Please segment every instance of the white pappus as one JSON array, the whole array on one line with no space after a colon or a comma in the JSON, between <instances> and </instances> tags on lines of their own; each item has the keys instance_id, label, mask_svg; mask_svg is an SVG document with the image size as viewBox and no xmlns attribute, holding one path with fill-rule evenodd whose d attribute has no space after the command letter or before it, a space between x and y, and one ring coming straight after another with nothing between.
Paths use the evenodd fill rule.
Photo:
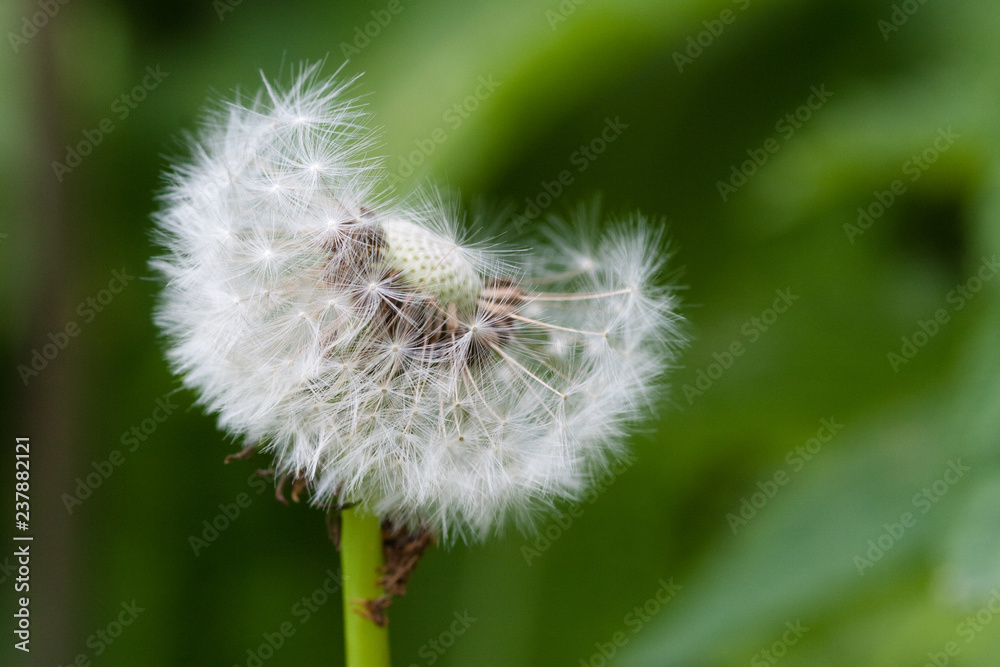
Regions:
<instances>
[{"instance_id":1,"label":"white pappus","mask_svg":"<svg viewBox=\"0 0 1000 667\"><path fill-rule=\"evenodd\" d=\"M364 111L346 89L350 84L320 77L318 65L304 66L287 89L265 83L262 92L224 105L208 117L191 144L191 156L172 167L157 216L156 238L164 253L151 264L166 280L155 319L167 337L170 364L230 434L265 444L279 472L306 479L319 506L355 503L396 524L427 526L443 540L484 538L511 517L523 526L557 500L577 498L612 461L624 456L624 430L650 402L650 393L683 345L675 291L656 282L666 256L659 232L638 214L598 228L595 207L581 207L570 221L555 225L548 246L523 254L465 241L457 214L425 198L419 204L392 202L376 188L382 176Z\"/></svg>"}]
</instances>

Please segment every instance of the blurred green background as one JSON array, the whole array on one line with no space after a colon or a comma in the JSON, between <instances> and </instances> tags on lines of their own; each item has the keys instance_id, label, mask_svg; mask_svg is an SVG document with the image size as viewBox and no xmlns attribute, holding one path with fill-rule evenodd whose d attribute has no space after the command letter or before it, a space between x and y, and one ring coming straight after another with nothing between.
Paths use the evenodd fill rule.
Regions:
<instances>
[{"instance_id":1,"label":"blurred green background","mask_svg":"<svg viewBox=\"0 0 1000 667\"><path fill-rule=\"evenodd\" d=\"M148 270L150 219L162 169L209 100L258 87L260 70L277 77L299 62L326 59L326 72L365 73L359 87L382 129L387 164L400 194L431 177L474 201L506 204L523 215L567 169L573 180L545 211L561 214L600 191L607 210L663 216L673 241L694 341L672 376L673 390L632 443L636 460L580 511L547 521L542 539L511 533L482 545L432 550L390 612L394 665L415 665L983 665L1000 665L1000 303L994 258L1000 249L1000 5L971 1L553 1L414 0L353 2L51 0L0 3L0 207L0 348L3 383L3 497L12 498L14 437L32 441L32 653L13 651L13 542L0 551L5 665L342 665L341 601L315 594L338 563L318 510L282 506L251 475L256 463L221 464L236 447L168 373L150 316L158 286ZM191 542L243 492L251 503L196 554ZM540 226L535 221L505 232L503 239L530 246ZM116 619L133 600L141 612L117 637ZM295 631L274 651L265 644L286 622ZM37 374L26 373L35 352L53 346ZM610 121L621 129L612 143L594 143ZM90 474L97 488L76 490Z\"/></svg>"}]
</instances>

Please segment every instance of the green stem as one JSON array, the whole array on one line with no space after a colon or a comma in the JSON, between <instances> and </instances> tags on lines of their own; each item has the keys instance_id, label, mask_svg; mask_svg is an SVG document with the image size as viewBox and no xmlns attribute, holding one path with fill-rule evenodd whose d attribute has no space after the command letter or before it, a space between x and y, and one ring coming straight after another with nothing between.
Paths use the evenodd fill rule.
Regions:
<instances>
[{"instance_id":1,"label":"green stem","mask_svg":"<svg viewBox=\"0 0 1000 667\"><path fill-rule=\"evenodd\" d=\"M386 627L380 627L371 620L360 615L355 611L363 601L376 599L385 592L376 582L380 574L378 570L384 564L382 534L379 518L361 513L353 508L343 510L340 539L343 587L346 658L346 667L390 667L388 632Z\"/></svg>"}]
</instances>

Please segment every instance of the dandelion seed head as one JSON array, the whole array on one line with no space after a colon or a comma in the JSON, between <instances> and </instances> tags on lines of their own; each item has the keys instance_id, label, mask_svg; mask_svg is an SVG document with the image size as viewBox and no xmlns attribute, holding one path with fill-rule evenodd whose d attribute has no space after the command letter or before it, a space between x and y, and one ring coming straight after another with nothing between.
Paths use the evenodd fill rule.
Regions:
<instances>
[{"instance_id":1,"label":"dandelion seed head","mask_svg":"<svg viewBox=\"0 0 1000 667\"><path fill-rule=\"evenodd\" d=\"M157 240L165 252L151 263L166 281L155 318L169 340L167 354L173 368L230 434L266 444L278 471L307 478L316 505L356 504L399 524L431 526L443 541L484 538L510 519L525 526L560 500L581 498L597 474L623 455L628 425L640 417L682 344L676 294L658 281L665 249L655 225L636 215L598 227L596 207L581 207L530 254L465 241L455 212L427 197L421 204L392 201L379 190L380 164L368 157L374 147L365 112L341 82L320 77L318 65L304 67L286 89L265 81L262 93L227 104L210 116L190 145L190 155L170 170L157 217Z\"/></svg>"}]
</instances>

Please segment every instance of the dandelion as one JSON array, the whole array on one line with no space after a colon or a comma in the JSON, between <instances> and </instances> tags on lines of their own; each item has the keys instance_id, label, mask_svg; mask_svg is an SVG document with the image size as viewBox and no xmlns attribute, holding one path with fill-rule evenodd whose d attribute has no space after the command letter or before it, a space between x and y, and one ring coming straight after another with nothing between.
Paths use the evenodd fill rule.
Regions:
<instances>
[{"instance_id":1,"label":"dandelion","mask_svg":"<svg viewBox=\"0 0 1000 667\"><path fill-rule=\"evenodd\" d=\"M362 517L416 534L421 530L444 542L484 539L511 520L526 529L558 501L580 497L594 478L626 454L622 441L628 425L641 414L681 345L675 292L657 282L665 257L663 240L650 222L638 215L611 222L599 233L596 206L580 207L569 220L554 223L546 247L524 254L466 239L461 217L431 195L400 203L378 190L382 174L365 110L347 93L348 83L322 78L315 64L302 69L287 89L266 82L258 95L226 104L209 116L191 147L191 157L171 171L156 221L163 254L152 262L166 280L156 319L169 340L168 356L173 368L218 418L220 428L272 454L277 475L297 480L296 495L306 487L315 506L354 509L343 525Z\"/></svg>"}]
</instances>

